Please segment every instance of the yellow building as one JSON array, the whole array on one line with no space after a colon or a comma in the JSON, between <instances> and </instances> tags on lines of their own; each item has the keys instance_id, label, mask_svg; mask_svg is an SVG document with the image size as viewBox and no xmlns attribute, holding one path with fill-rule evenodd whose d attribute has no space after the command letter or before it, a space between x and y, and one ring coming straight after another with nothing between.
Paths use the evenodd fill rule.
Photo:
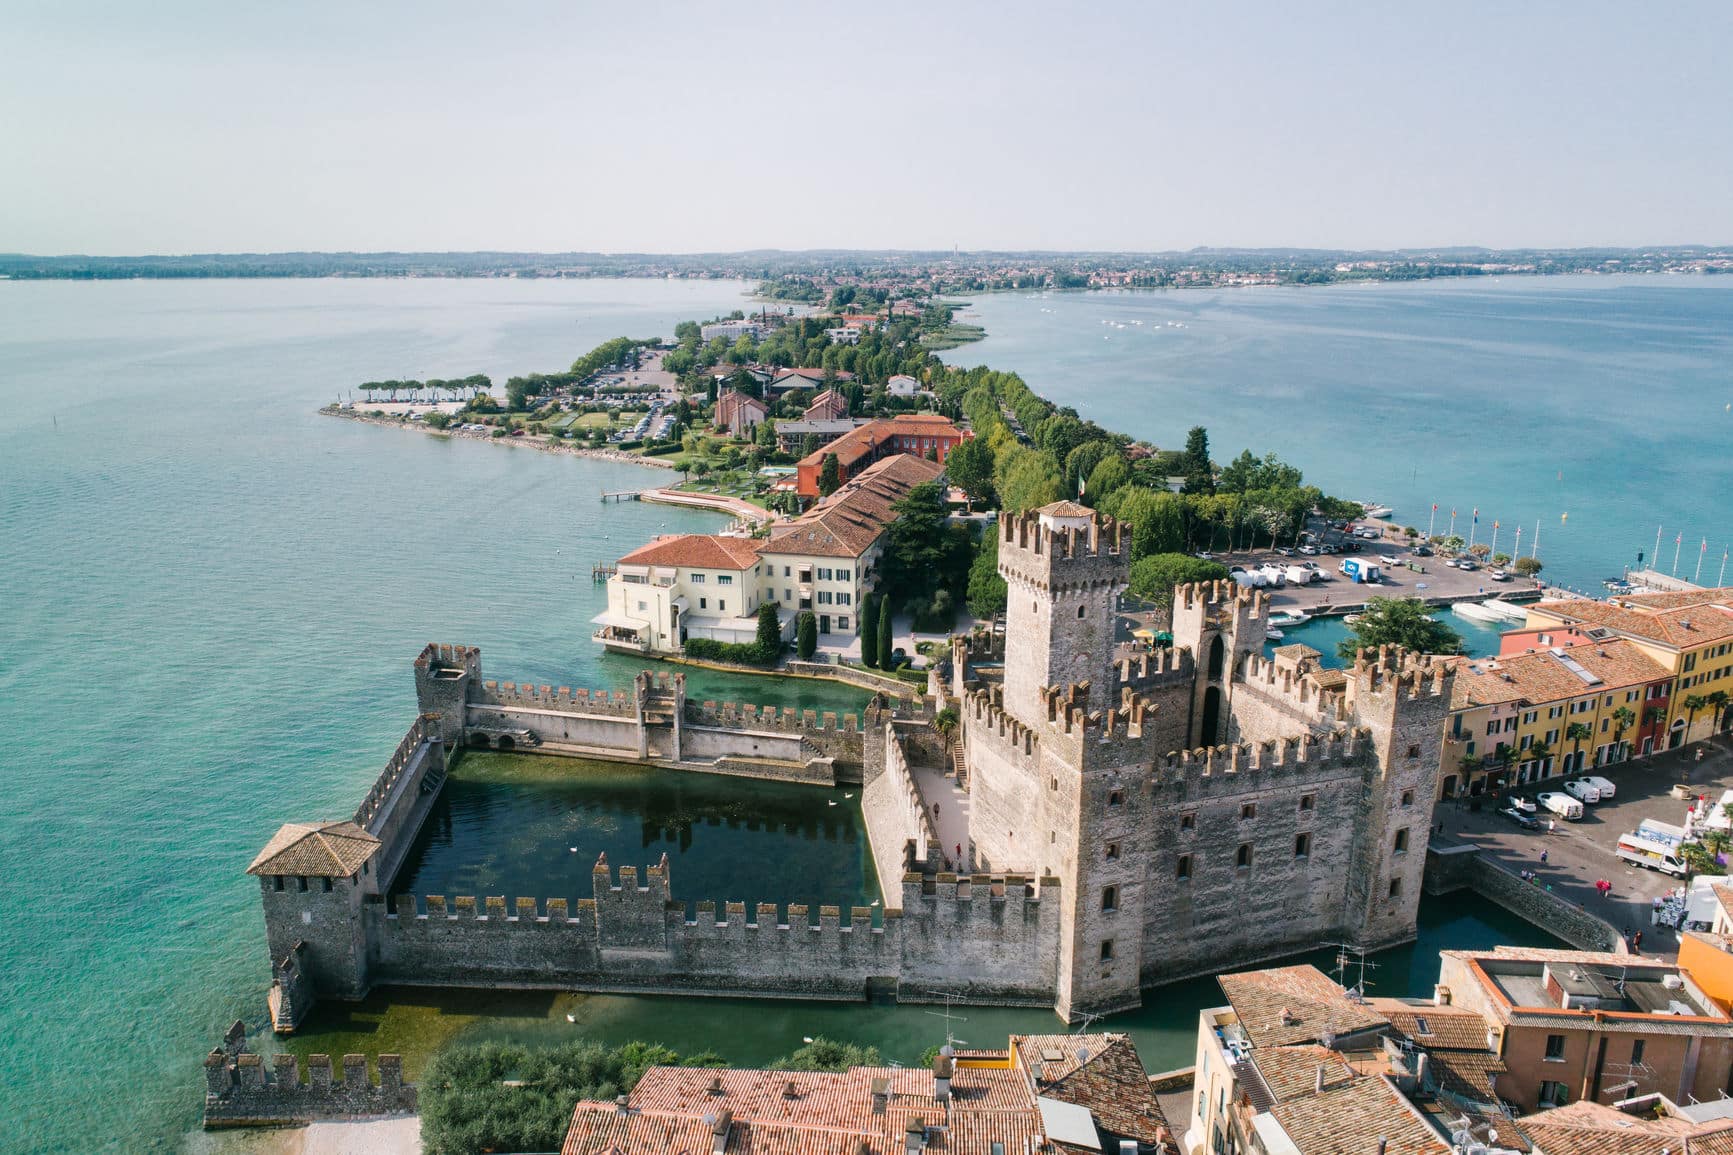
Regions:
<instances>
[{"instance_id":1,"label":"yellow building","mask_svg":"<svg viewBox=\"0 0 1733 1155\"><path fill-rule=\"evenodd\" d=\"M1672 679L1664 741L1655 744L1668 749L1705 738L1728 726L1728 699L1733 696L1733 586L1692 591L1619 596L1605 601L1577 600L1542 601L1528 607L1527 628L1575 627L1606 632L1607 636L1626 639L1667 670Z\"/></svg>"},{"instance_id":2,"label":"yellow building","mask_svg":"<svg viewBox=\"0 0 1733 1155\"><path fill-rule=\"evenodd\" d=\"M1672 681L1668 670L1633 643L1622 639L1584 640L1584 635L1528 636L1526 632L1506 636L1507 647L1533 641L1535 647L1491 658L1465 660L1458 666L1441 764L1441 796L1448 797L1460 790L1477 796L1486 790L1621 763L1636 751L1649 752L1657 733L1664 733L1665 700Z\"/></svg>"}]
</instances>

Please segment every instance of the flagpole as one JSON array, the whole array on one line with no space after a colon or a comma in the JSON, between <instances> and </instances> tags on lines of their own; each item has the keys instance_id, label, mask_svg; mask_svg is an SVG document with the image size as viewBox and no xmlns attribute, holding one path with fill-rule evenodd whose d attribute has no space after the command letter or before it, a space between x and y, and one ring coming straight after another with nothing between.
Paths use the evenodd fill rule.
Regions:
<instances>
[{"instance_id":1,"label":"flagpole","mask_svg":"<svg viewBox=\"0 0 1733 1155\"><path fill-rule=\"evenodd\" d=\"M1672 568L1670 576L1676 576L1682 541L1682 530L1676 537L1675 559Z\"/></svg>"},{"instance_id":2,"label":"flagpole","mask_svg":"<svg viewBox=\"0 0 1733 1155\"><path fill-rule=\"evenodd\" d=\"M1717 581L1717 588L1724 585L1725 574L1729 550L1724 546L1720 575Z\"/></svg>"},{"instance_id":3,"label":"flagpole","mask_svg":"<svg viewBox=\"0 0 1733 1155\"><path fill-rule=\"evenodd\" d=\"M1664 526L1658 526L1656 540L1652 557L1654 564L1658 565L1659 551Z\"/></svg>"},{"instance_id":4,"label":"flagpole","mask_svg":"<svg viewBox=\"0 0 1733 1155\"><path fill-rule=\"evenodd\" d=\"M1454 537L1454 523L1457 517L1457 510L1453 508L1450 515L1449 527L1447 531L1447 536Z\"/></svg>"},{"instance_id":5,"label":"flagpole","mask_svg":"<svg viewBox=\"0 0 1733 1155\"><path fill-rule=\"evenodd\" d=\"M1428 540L1432 539L1438 505L1437 503L1433 503L1431 509L1428 526L1427 535Z\"/></svg>"},{"instance_id":6,"label":"flagpole","mask_svg":"<svg viewBox=\"0 0 1733 1155\"><path fill-rule=\"evenodd\" d=\"M1491 554L1496 556L1496 547L1500 523L1495 519L1493 532L1490 547Z\"/></svg>"},{"instance_id":7,"label":"flagpole","mask_svg":"<svg viewBox=\"0 0 1733 1155\"><path fill-rule=\"evenodd\" d=\"M1703 560L1706 554L1707 546L1706 538L1704 538L1700 549L1699 557L1693 578L1693 584L1700 584L1700 577Z\"/></svg>"},{"instance_id":8,"label":"flagpole","mask_svg":"<svg viewBox=\"0 0 1733 1155\"><path fill-rule=\"evenodd\" d=\"M1478 519L1478 510L1477 507L1473 509L1471 524L1471 532L1469 540L1469 549L1472 554L1475 537L1477 533Z\"/></svg>"},{"instance_id":9,"label":"flagpole","mask_svg":"<svg viewBox=\"0 0 1733 1155\"><path fill-rule=\"evenodd\" d=\"M1531 557L1538 557L1538 546L1540 538L1541 523L1540 519L1537 519L1537 525L1531 549Z\"/></svg>"}]
</instances>

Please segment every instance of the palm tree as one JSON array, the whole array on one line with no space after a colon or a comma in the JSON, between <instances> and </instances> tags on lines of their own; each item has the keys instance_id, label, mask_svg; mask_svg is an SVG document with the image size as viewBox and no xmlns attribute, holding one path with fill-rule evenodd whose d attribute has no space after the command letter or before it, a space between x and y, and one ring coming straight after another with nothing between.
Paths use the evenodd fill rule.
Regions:
<instances>
[{"instance_id":1,"label":"palm tree","mask_svg":"<svg viewBox=\"0 0 1733 1155\"><path fill-rule=\"evenodd\" d=\"M946 707L935 715L933 723L935 727L945 739L948 746L952 735L958 727L960 722L958 711L953 707Z\"/></svg>"},{"instance_id":2,"label":"palm tree","mask_svg":"<svg viewBox=\"0 0 1733 1155\"><path fill-rule=\"evenodd\" d=\"M1581 723L1572 723L1567 726L1565 733L1565 738L1573 743L1570 761L1574 767L1580 770L1581 743L1585 740L1592 738L1594 732L1588 725Z\"/></svg>"},{"instance_id":3,"label":"palm tree","mask_svg":"<svg viewBox=\"0 0 1733 1155\"><path fill-rule=\"evenodd\" d=\"M1623 753L1623 736L1629 727L1635 724L1637 716L1634 711L1625 706L1621 706L1612 712L1611 717L1615 725L1615 745L1620 748L1620 752Z\"/></svg>"},{"instance_id":4,"label":"palm tree","mask_svg":"<svg viewBox=\"0 0 1733 1155\"><path fill-rule=\"evenodd\" d=\"M1545 740L1541 739L1533 742L1526 752L1528 758L1538 764L1545 762L1552 754L1551 748Z\"/></svg>"},{"instance_id":5,"label":"palm tree","mask_svg":"<svg viewBox=\"0 0 1733 1155\"><path fill-rule=\"evenodd\" d=\"M1729 702L1733 700L1727 692L1722 690L1718 690L1706 695L1706 704L1714 710L1714 723L1711 730L1718 732L1725 727L1726 719L1725 715Z\"/></svg>"},{"instance_id":6,"label":"palm tree","mask_svg":"<svg viewBox=\"0 0 1733 1155\"><path fill-rule=\"evenodd\" d=\"M1687 695L1682 704L1688 713L1686 735L1688 741L1694 724L1695 715L1710 703L1703 695Z\"/></svg>"}]
</instances>

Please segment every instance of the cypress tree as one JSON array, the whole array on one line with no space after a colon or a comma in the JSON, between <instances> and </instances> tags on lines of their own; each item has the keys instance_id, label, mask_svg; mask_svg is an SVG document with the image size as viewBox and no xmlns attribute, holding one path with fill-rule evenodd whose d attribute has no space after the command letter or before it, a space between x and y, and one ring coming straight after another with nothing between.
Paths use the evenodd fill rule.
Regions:
<instances>
[{"instance_id":1,"label":"cypress tree","mask_svg":"<svg viewBox=\"0 0 1733 1155\"><path fill-rule=\"evenodd\" d=\"M797 653L800 660L810 661L816 651L817 637L817 622L815 614L811 611L803 611L799 617L797 625Z\"/></svg>"},{"instance_id":2,"label":"cypress tree","mask_svg":"<svg viewBox=\"0 0 1733 1155\"><path fill-rule=\"evenodd\" d=\"M879 610L878 656L880 668L887 671L895 670L893 635L893 612L887 598L881 598Z\"/></svg>"},{"instance_id":3,"label":"cypress tree","mask_svg":"<svg viewBox=\"0 0 1733 1155\"><path fill-rule=\"evenodd\" d=\"M877 600L869 595L865 598L862 611L860 628L861 660L868 669L876 668L878 661L878 613Z\"/></svg>"}]
</instances>

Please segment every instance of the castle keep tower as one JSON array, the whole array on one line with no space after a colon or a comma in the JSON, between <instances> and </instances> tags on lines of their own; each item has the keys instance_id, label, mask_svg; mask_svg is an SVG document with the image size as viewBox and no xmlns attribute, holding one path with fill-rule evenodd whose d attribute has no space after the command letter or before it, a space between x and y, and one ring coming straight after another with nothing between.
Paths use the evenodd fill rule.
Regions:
<instances>
[{"instance_id":1,"label":"castle keep tower","mask_svg":"<svg viewBox=\"0 0 1733 1155\"><path fill-rule=\"evenodd\" d=\"M1008 586L1006 637L1007 662L1005 680L1005 708L1020 719L1033 720L1045 712L1044 687L1063 687L1087 681L1103 687L1111 664L1117 599L1128 585L1129 571L1128 536L1117 523L1099 524L1088 508L1059 501L1034 514L1001 518L998 569Z\"/></svg>"},{"instance_id":2,"label":"castle keep tower","mask_svg":"<svg viewBox=\"0 0 1733 1155\"><path fill-rule=\"evenodd\" d=\"M1189 748L1216 746L1233 740L1230 731L1233 677L1248 654L1262 655L1266 639L1268 597L1262 592L1243 588L1233 581L1219 581L1179 587L1172 608L1173 646L1190 650L1196 659L1196 676L1189 712Z\"/></svg>"}]
</instances>

